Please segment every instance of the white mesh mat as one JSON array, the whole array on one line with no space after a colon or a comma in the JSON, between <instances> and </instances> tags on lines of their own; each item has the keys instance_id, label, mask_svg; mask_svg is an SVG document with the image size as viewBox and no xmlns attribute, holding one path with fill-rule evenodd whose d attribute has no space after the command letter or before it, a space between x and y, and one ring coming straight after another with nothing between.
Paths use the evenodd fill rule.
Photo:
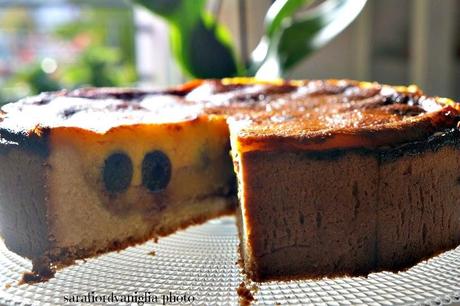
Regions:
<instances>
[{"instance_id":1,"label":"white mesh mat","mask_svg":"<svg viewBox=\"0 0 460 306\"><path fill-rule=\"evenodd\" d=\"M93 305L102 303L104 296L110 303L110 295L122 299L137 298L140 302L148 295L151 302L161 304L170 297L176 298L175 305L233 305L238 304L238 295L236 289L243 279L239 267L236 263L238 259L237 251L238 241L234 218L225 217L196 226L161 239L156 243L150 242L118 252L113 252L61 270L56 273L56 277L46 282L32 285L17 285L22 273L31 269L31 262L7 250L0 240L0 305L47 305L74 304L85 295ZM414 304L431 305L454 304L460 303L460 247L455 250L444 253L426 262L421 263L405 272L397 273L374 273L367 277L327 279L318 281L274 282L258 284L259 289L254 295L256 300L253 304L282 305L292 304L345 305L401 305Z\"/></svg>"}]
</instances>

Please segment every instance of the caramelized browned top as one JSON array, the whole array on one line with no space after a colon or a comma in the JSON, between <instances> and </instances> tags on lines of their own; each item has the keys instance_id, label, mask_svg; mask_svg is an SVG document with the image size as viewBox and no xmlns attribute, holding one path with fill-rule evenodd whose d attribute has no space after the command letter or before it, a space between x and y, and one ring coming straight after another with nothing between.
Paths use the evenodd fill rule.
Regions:
<instances>
[{"instance_id":1,"label":"caramelized browned top","mask_svg":"<svg viewBox=\"0 0 460 306\"><path fill-rule=\"evenodd\" d=\"M373 147L422 139L439 131L457 127L460 107L448 99L427 97L416 87L392 87L378 84L345 80L261 82L250 79L227 79L220 81L195 81L173 89L155 92L121 89L85 89L76 91L45 94L4 106L0 128L16 131L27 131L39 127L75 126L104 133L112 128L123 125L172 123L194 119L199 116L227 116L234 143L240 151L255 150L290 149L295 148L317 150L347 147Z\"/></svg>"},{"instance_id":2,"label":"caramelized browned top","mask_svg":"<svg viewBox=\"0 0 460 306\"><path fill-rule=\"evenodd\" d=\"M198 101L204 101L206 113L227 114L232 136L233 146L237 151L294 149L311 150L320 150L359 147L374 147L397 144L426 138L440 131L457 127L460 111L458 104L448 99L427 97L415 86L403 87L394 87L372 83L343 80L279 82L277 85L247 82L242 86L239 80L229 80L221 82L207 82L190 92L186 98Z\"/></svg>"}]
</instances>

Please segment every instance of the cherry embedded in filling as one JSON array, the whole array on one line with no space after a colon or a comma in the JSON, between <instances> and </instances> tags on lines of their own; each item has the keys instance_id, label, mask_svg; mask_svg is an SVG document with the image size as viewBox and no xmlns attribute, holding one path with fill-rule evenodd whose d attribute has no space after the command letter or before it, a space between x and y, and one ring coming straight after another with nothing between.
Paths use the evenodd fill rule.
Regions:
<instances>
[{"instance_id":1,"label":"cherry embedded in filling","mask_svg":"<svg viewBox=\"0 0 460 306\"><path fill-rule=\"evenodd\" d=\"M167 186L171 178L171 164L170 160L166 154L161 151L158 150L147 153L145 156L142 165L142 181L143 185L153 192L158 192L164 190Z\"/></svg>"},{"instance_id":2,"label":"cherry embedded in filling","mask_svg":"<svg viewBox=\"0 0 460 306\"><path fill-rule=\"evenodd\" d=\"M124 153L119 152L111 154L105 161L102 174L104 183L106 190L112 193L121 192L127 189L132 179L133 173L133 167L132 162L129 156Z\"/></svg>"}]
</instances>

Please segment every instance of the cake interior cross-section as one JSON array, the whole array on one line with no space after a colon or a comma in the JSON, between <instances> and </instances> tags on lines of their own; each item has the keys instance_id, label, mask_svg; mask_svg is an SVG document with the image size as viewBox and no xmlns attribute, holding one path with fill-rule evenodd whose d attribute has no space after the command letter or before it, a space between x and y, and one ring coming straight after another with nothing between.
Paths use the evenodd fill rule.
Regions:
<instances>
[{"instance_id":1,"label":"cake interior cross-section","mask_svg":"<svg viewBox=\"0 0 460 306\"><path fill-rule=\"evenodd\" d=\"M240 241L239 253L244 272L251 279L257 281L366 275L378 271L399 271L460 244L460 154L459 137L460 105L450 99L427 96L415 86L404 87L346 80L265 81L246 78L233 78L220 80L196 80L177 87L155 91L114 88L93 88L46 93L2 106L0 117L0 234L10 250L33 261L33 271L24 276L25 281L36 281L52 276L57 267L69 265L75 260L125 248L222 215L236 214Z\"/></svg>"}]
</instances>

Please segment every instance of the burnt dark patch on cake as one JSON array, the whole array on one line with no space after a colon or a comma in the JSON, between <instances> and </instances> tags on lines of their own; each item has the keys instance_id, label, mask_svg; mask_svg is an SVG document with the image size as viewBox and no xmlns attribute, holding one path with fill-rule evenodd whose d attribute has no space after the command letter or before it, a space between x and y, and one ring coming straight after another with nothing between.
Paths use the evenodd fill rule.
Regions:
<instances>
[{"instance_id":1,"label":"burnt dark patch on cake","mask_svg":"<svg viewBox=\"0 0 460 306\"><path fill-rule=\"evenodd\" d=\"M41 273L32 271L33 272L25 272L22 277L22 278L19 283L19 285L26 284L33 284L37 283L44 282L54 277L55 273L55 271L51 269L47 269L49 270L45 270Z\"/></svg>"},{"instance_id":2,"label":"burnt dark patch on cake","mask_svg":"<svg viewBox=\"0 0 460 306\"><path fill-rule=\"evenodd\" d=\"M47 104L55 98L55 95L51 93L43 93L39 95L36 100L32 101L33 104L38 105L45 105Z\"/></svg>"},{"instance_id":3,"label":"burnt dark patch on cake","mask_svg":"<svg viewBox=\"0 0 460 306\"><path fill-rule=\"evenodd\" d=\"M389 105L386 109L390 112L388 113L393 114L404 117L410 117L419 115L425 113L425 109L424 111L421 107L415 105L399 104L391 104L393 105Z\"/></svg>"},{"instance_id":4,"label":"burnt dark patch on cake","mask_svg":"<svg viewBox=\"0 0 460 306\"><path fill-rule=\"evenodd\" d=\"M147 110L138 103L134 103L124 102L122 103L121 103L114 105L114 110L118 111L129 110Z\"/></svg>"},{"instance_id":5,"label":"burnt dark patch on cake","mask_svg":"<svg viewBox=\"0 0 460 306\"><path fill-rule=\"evenodd\" d=\"M130 89L108 88L83 88L72 91L66 95L72 97L77 97L82 98L99 100L100 99L116 99L128 101L136 100L140 100L147 95L154 95L160 93L157 91L145 91L138 89Z\"/></svg>"},{"instance_id":6,"label":"burnt dark patch on cake","mask_svg":"<svg viewBox=\"0 0 460 306\"><path fill-rule=\"evenodd\" d=\"M362 99L364 99L365 103L352 103L349 107L350 110L359 109L365 110L372 109L381 109L387 113L402 116L415 116L426 112L421 103L421 97L416 94L406 94L398 92L390 95L381 95L379 91L375 90L371 91L366 95L363 94L363 89L356 94ZM356 96L352 96L355 102L359 100Z\"/></svg>"},{"instance_id":7,"label":"burnt dark patch on cake","mask_svg":"<svg viewBox=\"0 0 460 306\"><path fill-rule=\"evenodd\" d=\"M22 278L19 282L19 285L26 284L33 284L43 282L48 280L54 277L57 267L49 258L45 257L41 257L32 261L33 266L32 271L23 273Z\"/></svg>"},{"instance_id":8,"label":"burnt dark patch on cake","mask_svg":"<svg viewBox=\"0 0 460 306\"><path fill-rule=\"evenodd\" d=\"M453 146L460 147L460 132L459 128L449 128L434 133L431 135L418 140L405 143L397 143L393 145L389 145L372 148L364 147L346 148L323 150L298 150L292 149L289 151L282 150L268 151L248 151L243 154L247 156L257 155L263 152L266 154L277 154L281 151L285 151L286 154L293 154L305 159L312 160L337 160L349 153L357 154L365 156L373 155L381 162L389 162L406 155L416 155L425 153L427 151L431 151L435 152L446 146Z\"/></svg>"},{"instance_id":9,"label":"burnt dark patch on cake","mask_svg":"<svg viewBox=\"0 0 460 306\"><path fill-rule=\"evenodd\" d=\"M435 152L442 148L446 146L454 146L458 147L460 143L460 132L458 128L452 128L442 131L438 132L425 139L419 141L415 141L393 147L385 148L378 150L379 158L380 162L388 162L393 161L405 155L416 155L421 154L427 151L431 151Z\"/></svg>"},{"instance_id":10,"label":"burnt dark patch on cake","mask_svg":"<svg viewBox=\"0 0 460 306\"><path fill-rule=\"evenodd\" d=\"M419 95L404 93L397 92L395 93L384 97L384 105L399 104L405 104L411 106L413 106L419 104L420 97Z\"/></svg>"},{"instance_id":11,"label":"burnt dark patch on cake","mask_svg":"<svg viewBox=\"0 0 460 306\"><path fill-rule=\"evenodd\" d=\"M109 156L104 162L102 174L103 179L106 190L111 193L116 193L121 192L127 189L131 182L133 174L133 167L132 162L130 158L127 154L121 152L117 152Z\"/></svg>"},{"instance_id":12,"label":"burnt dark patch on cake","mask_svg":"<svg viewBox=\"0 0 460 306\"><path fill-rule=\"evenodd\" d=\"M402 116L415 116L424 113L429 112L429 110L425 108L424 103L432 99L415 93L403 93L397 92L393 94L388 96L383 96L383 101L382 106L387 106L385 109L389 110L391 113Z\"/></svg>"},{"instance_id":13,"label":"burnt dark patch on cake","mask_svg":"<svg viewBox=\"0 0 460 306\"><path fill-rule=\"evenodd\" d=\"M226 93L235 93L240 92L244 89L254 85L250 84L235 84L233 83L229 84L225 84L218 80L207 80L207 81L193 88L188 92L194 94L195 94L194 90L200 90L200 97L202 91L208 97L212 95Z\"/></svg>"},{"instance_id":14,"label":"burnt dark patch on cake","mask_svg":"<svg viewBox=\"0 0 460 306\"><path fill-rule=\"evenodd\" d=\"M163 93L163 94L176 96L179 97L183 97L187 95L190 91L192 89L172 89L168 90L165 90Z\"/></svg>"},{"instance_id":15,"label":"burnt dark patch on cake","mask_svg":"<svg viewBox=\"0 0 460 306\"><path fill-rule=\"evenodd\" d=\"M165 189L169 183L171 178L172 167L171 162L169 158L166 154L159 150L155 150L146 154L142 163L142 184L148 189L153 192L159 192Z\"/></svg>"},{"instance_id":16,"label":"burnt dark patch on cake","mask_svg":"<svg viewBox=\"0 0 460 306\"><path fill-rule=\"evenodd\" d=\"M61 91L51 92L44 92L38 95L21 100L24 104L41 105L45 105L47 104L56 98L60 96L64 96L69 92L66 90L59 90Z\"/></svg>"},{"instance_id":17,"label":"burnt dark patch on cake","mask_svg":"<svg viewBox=\"0 0 460 306\"><path fill-rule=\"evenodd\" d=\"M62 112L62 117L66 119L67 119L75 114L80 111L81 111L81 109L77 107L70 107L66 109Z\"/></svg>"},{"instance_id":18,"label":"burnt dark patch on cake","mask_svg":"<svg viewBox=\"0 0 460 306\"><path fill-rule=\"evenodd\" d=\"M39 156L46 157L49 155L49 140L50 128L37 127L31 131L22 131L18 132L12 131L8 129L0 129L0 154L8 152L10 148L15 147L21 147L21 148L39 155Z\"/></svg>"},{"instance_id":19,"label":"burnt dark patch on cake","mask_svg":"<svg viewBox=\"0 0 460 306\"><path fill-rule=\"evenodd\" d=\"M402 144L396 144L392 146L386 146L375 148L360 148L342 149L312 152L305 152L304 155L306 158L320 160L335 160L348 153L353 153L363 155L374 155L381 163L393 161L405 155L417 155L422 154L428 151L432 151L435 152L446 146L460 146L460 131L457 127L452 129L447 129L443 131L437 132L427 138Z\"/></svg>"}]
</instances>

